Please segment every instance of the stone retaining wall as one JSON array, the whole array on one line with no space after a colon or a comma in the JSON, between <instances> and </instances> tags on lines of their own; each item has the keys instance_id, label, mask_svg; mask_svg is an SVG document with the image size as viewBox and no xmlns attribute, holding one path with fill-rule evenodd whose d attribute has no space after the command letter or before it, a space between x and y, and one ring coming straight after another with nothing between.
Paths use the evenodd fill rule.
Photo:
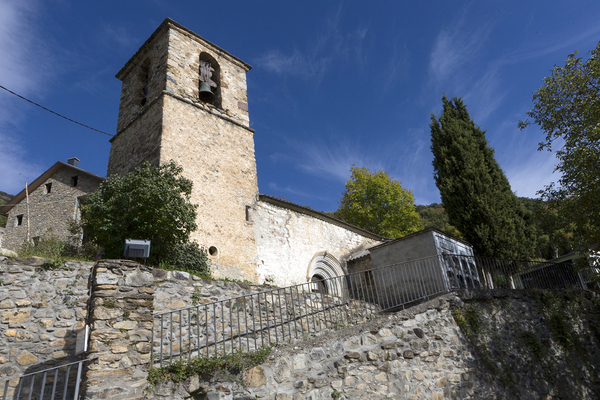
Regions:
<instances>
[{"instance_id":1,"label":"stone retaining wall","mask_svg":"<svg viewBox=\"0 0 600 400\"><path fill-rule=\"evenodd\" d=\"M184 273L155 270L134 262L118 260L102 260L93 267L90 294L87 289L91 263L67 263L65 269L47 270L41 267L42 260L3 258L0 262L0 303L2 318L0 329L0 374L6 378L76 360L74 355L75 333L83 326L87 314L90 328L89 349L86 358L99 357L88 365L83 383L84 399L182 399L186 398L242 400L261 399L289 400L406 398L411 399L568 399L572 398L595 399L600 397L600 296L589 292L545 291L466 291L445 295L403 311L337 331L344 325L322 327L318 324L301 339L292 339L290 344L276 346L266 362L236 376L223 372L195 376L181 383L163 383L149 389L147 379L152 346L157 346L157 336L152 337L152 328L156 326L154 313L192 304L204 305L236 296L255 294L268 288L240 283L208 281ZM294 299L309 309L326 303L313 292ZM257 315L270 315L269 303L255 309L231 300L224 307L238 306ZM328 323L338 323L334 313ZM353 307L345 302L338 307ZM272 308L279 304L275 297ZM280 309L280 316L288 312Z\"/></svg>"},{"instance_id":2,"label":"stone retaining wall","mask_svg":"<svg viewBox=\"0 0 600 400\"><path fill-rule=\"evenodd\" d=\"M473 348L455 323L451 313L450 303L458 301L455 295L447 295L379 320L333 333L309 341L275 349L268 362L255 367L236 378L227 373L217 373L204 382L194 377L180 384L168 383L161 384L156 388L155 399L182 399L192 395L196 398L215 399L248 400L253 398L286 400L347 399L441 399L445 398L476 399L496 399L509 398L501 381L492 375L474 354Z\"/></svg>"},{"instance_id":3,"label":"stone retaining wall","mask_svg":"<svg viewBox=\"0 0 600 400\"><path fill-rule=\"evenodd\" d=\"M86 303L88 299L88 279L92 263L78 262L68 262L63 269L46 269L42 267L44 260L35 257L25 258L12 258L0 257L0 312L2 319L0 323L0 380L76 361L75 351L76 333L85 326L87 310Z\"/></svg>"}]
</instances>

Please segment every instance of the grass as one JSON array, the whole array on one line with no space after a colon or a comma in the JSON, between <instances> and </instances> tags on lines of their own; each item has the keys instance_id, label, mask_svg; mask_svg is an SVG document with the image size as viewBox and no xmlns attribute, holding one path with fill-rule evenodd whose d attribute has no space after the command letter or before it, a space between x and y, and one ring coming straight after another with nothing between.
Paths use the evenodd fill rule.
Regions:
<instances>
[{"instance_id":1,"label":"grass","mask_svg":"<svg viewBox=\"0 0 600 400\"><path fill-rule=\"evenodd\" d=\"M61 239L56 236L42 237L36 243L30 242L24 242L17 252L19 257L38 257L46 259L43 267L47 269L55 269L63 266L65 260L90 261L94 261L96 254L96 247L92 245L88 244L81 246L77 246L70 241Z\"/></svg>"},{"instance_id":2,"label":"grass","mask_svg":"<svg viewBox=\"0 0 600 400\"><path fill-rule=\"evenodd\" d=\"M266 360L270 354L272 349L271 347L265 347L253 352L244 352L240 351L233 353L226 354L216 357L208 357L204 356L192 358L191 360L182 359L170 365L160 368L150 368L148 375L148 382L153 386L165 381L181 382L194 375L209 374L219 371L226 371L234 375L238 374L244 370L260 364Z\"/></svg>"}]
</instances>

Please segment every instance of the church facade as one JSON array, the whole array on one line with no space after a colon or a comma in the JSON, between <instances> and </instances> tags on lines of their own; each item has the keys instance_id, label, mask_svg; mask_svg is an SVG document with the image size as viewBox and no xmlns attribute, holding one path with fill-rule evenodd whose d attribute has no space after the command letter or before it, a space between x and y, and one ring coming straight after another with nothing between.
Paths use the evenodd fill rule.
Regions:
<instances>
[{"instance_id":1,"label":"church facade","mask_svg":"<svg viewBox=\"0 0 600 400\"><path fill-rule=\"evenodd\" d=\"M383 242L385 238L302 206L259 194L254 147L254 130L250 128L249 120L246 75L251 66L170 19L166 19L116 75L122 82L117 132L112 139L108 167L108 176L127 173L146 160L158 165L172 160L183 167L184 175L194 183L191 201L198 205L198 229L191 237L206 249L212 261L214 276L285 285L340 275L347 271L346 261L352 253Z\"/></svg>"}]
</instances>

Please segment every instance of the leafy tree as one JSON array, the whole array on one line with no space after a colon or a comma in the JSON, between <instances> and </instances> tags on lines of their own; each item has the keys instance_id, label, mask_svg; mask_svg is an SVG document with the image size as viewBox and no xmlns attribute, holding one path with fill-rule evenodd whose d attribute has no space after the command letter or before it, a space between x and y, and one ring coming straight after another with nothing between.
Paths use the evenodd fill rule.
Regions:
<instances>
[{"instance_id":1,"label":"leafy tree","mask_svg":"<svg viewBox=\"0 0 600 400\"><path fill-rule=\"evenodd\" d=\"M196 220L196 205L189 203L192 189L192 181L181 176L183 169L172 162L156 167L146 162L131 172L123 176L111 176L94 192L82 206L81 219L84 232L95 243L103 247L106 258L123 258L124 242L126 238L151 240L151 252L148 261L152 265L166 264L176 267L184 264L186 270L197 270L197 272L207 272L206 257L197 245L189 243L190 233L197 229ZM189 252L194 255L195 260L189 261Z\"/></svg>"},{"instance_id":2,"label":"leafy tree","mask_svg":"<svg viewBox=\"0 0 600 400\"><path fill-rule=\"evenodd\" d=\"M577 52L569 55L564 66L555 66L551 71L551 75L543 79L544 85L533 94L534 107L526 114L546 133L545 140L539 144L539 150L552 151L554 145L558 162L555 170L562 174L558 182L550 184L541 192L542 196L557 213L564 225L573 224L576 232L575 238L580 248L589 249L600 242L600 50L600 42L590 53L590 57L585 61L576 56ZM519 123L521 129L532 123L528 120Z\"/></svg>"},{"instance_id":3,"label":"leafy tree","mask_svg":"<svg viewBox=\"0 0 600 400\"><path fill-rule=\"evenodd\" d=\"M0 206L1 206L5 204L13 198L14 196L8 194L2 191L0 191ZM0 215L0 227L6 227L7 219L7 217L3 215Z\"/></svg>"},{"instance_id":4,"label":"leafy tree","mask_svg":"<svg viewBox=\"0 0 600 400\"><path fill-rule=\"evenodd\" d=\"M385 237L400 237L419 230L419 215L415 212L414 198L410 190L402 188L401 183L389 177L387 173L381 170L373 173L366 167L359 168L352 165L351 170L351 178L347 181L339 207L334 216L362 228Z\"/></svg>"},{"instance_id":5,"label":"leafy tree","mask_svg":"<svg viewBox=\"0 0 600 400\"><path fill-rule=\"evenodd\" d=\"M535 257L545 260L548 260L559 257L573 251L574 243L574 231L575 227L571 224L563 222L557 213L556 209L552 207L549 203L540 199L535 199L519 197L525 208L532 213L536 232L536 244Z\"/></svg>"},{"instance_id":6,"label":"leafy tree","mask_svg":"<svg viewBox=\"0 0 600 400\"><path fill-rule=\"evenodd\" d=\"M416 210L420 217L422 229L433 227L456 237L462 238L462 235L458 229L450 224L448 217L443 204L433 203L427 206L425 205L417 205Z\"/></svg>"},{"instance_id":7,"label":"leafy tree","mask_svg":"<svg viewBox=\"0 0 600 400\"><path fill-rule=\"evenodd\" d=\"M431 135L435 181L451 224L455 226L473 246L477 255L513 259L529 259L533 254L535 243L531 214L527 212L512 191L508 180L494 158L494 150L488 146L484 131L475 125L461 99L455 98L449 101L444 95L443 100L443 112L439 120L432 114Z\"/></svg>"}]
</instances>

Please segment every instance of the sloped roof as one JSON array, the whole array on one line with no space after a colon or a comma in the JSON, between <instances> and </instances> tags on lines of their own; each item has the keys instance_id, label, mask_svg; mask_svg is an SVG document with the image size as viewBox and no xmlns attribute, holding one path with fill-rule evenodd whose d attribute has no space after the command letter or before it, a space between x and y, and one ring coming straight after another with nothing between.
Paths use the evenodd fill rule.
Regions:
<instances>
[{"instance_id":1,"label":"sloped roof","mask_svg":"<svg viewBox=\"0 0 600 400\"><path fill-rule=\"evenodd\" d=\"M407 239L416 236L426 233L431 232L435 232L450 238L456 241L466 245L472 248L473 245L464 240L451 235L447 233L432 227L430 227L410 234L384 243L373 246L368 250L373 249L381 247Z\"/></svg>"},{"instance_id":2,"label":"sloped roof","mask_svg":"<svg viewBox=\"0 0 600 400\"><path fill-rule=\"evenodd\" d=\"M260 194L259 196L259 200L279 207L286 208L293 211L304 214L351 231L361 235L375 240L384 241L389 239L353 225L319 211L306 207L284 200L279 199L271 196Z\"/></svg>"},{"instance_id":3,"label":"sloped roof","mask_svg":"<svg viewBox=\"0 0 600 400\"><path fill-rule=\"evenodd\" d=\"M353 261L369 255L371 250L383 247L388 245L394 243L416 236L426 233L431 232L436 232L457 241L466 245L470 247L474 247L471 244L459 238L453 236L447 233L432 227L430 227L396 239L388 239L383 243L377 244L365 249L359 251L351 255L348 259L348 261Z\"/></svg>"},{"instance_id":4,"label":"sloped roof","mask_svg":"<svg viewBox=\"0 0 600 400\"><path fill-rule=\"evenodd\" d=\"M102 181L107 179L82 169L73 165L60 161L58 161L41 175L28 185L28 189L29 193L33 192L36 189L59 169L63 167L67 167L79 173L82 173ZM26 194L25 189L24 189L0 208L0 214L7 215L11 208L17 205L25 198Z\"/></svg>"}]
</instances>

